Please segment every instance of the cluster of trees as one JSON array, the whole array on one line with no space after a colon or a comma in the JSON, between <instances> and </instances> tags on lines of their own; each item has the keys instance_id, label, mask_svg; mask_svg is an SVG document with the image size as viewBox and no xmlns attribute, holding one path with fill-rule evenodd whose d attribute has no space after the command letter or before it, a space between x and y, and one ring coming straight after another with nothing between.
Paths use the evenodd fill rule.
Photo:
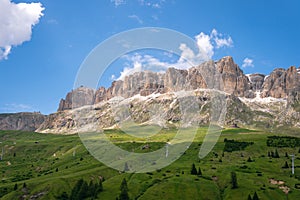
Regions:
<instances>
[{"instance_id":1,"label":"cluster of trees","mask_svg":"<svg viewBox=\"0 0 300 200\"><path fill-rule=\"evenodd\" d=\"M267 146L272 147L280 147L278 148L285 147L289 147L293 148L296 147L300 147L300 138L288 136L268 136L267 141Z\"/></svg>"},{"instance_id":2,"label":"cluster of trees","mask_svg":"<svg viewBox=\"0 0 300 200\"><path fill-rule=\"evenodd\" d=\"M202 172L199 166L198 171L197 170L195 165L193 162L191 170L191 174L194 175L202 176Z\"/></svg>"},{"instance_id":3,"label":"cluster of trees","mask_svg":"<svg viewBox=\"0 0 300 200\"><path fill-rule=\"evenodd\" d=\"M233 140L228 140L226 137L224 140L225 144L224 149L224 153L225 151L228 152L237 151L244 150L247 146L255 144L252 142L241 142Z\"/></svg>"},{"instance_id":4,"label":"cluster of trees","mask_svg":"<svg viewBox=\"0 0 300 200\"><path fill-rule=\"evenodd\" d=\"M101 193L99 192L103 191L102 181L101 180L97 183L93 183L91 180L89 184L85 181L83 179L79 179L73 188L70 195L69 195L65 192L64 192L59 196L56 198L59 200L80 200L88 198L95 199L97 199L98 193Z\"/></svg>"},{"instance_id":5,"label":"cluster of trees","mask_svg":"<svg viewBox=\"0 0 300 200\"><path fill-rule=\"evenodd\" d=\"M14 189L14 191L18 190L18 184L16 183L13 188L8 188L6 187L0 188L0 199L5 195L13 191ZM23 189L27 190L25 189L27 189L27 186L25 182L23 184Z\"/></svg>"},{"instance_id":6,"label":"cluster of trees","mask_svg":"<svg viewBox=\"0 0 300 200\"><path fill-rule=\"evenodd\" d=\"M253 199L249 193L248 197L248 200L259 200L259 198L256 192L255 192L253 196Z\"/></svg>"},{"instance_id":7,"label":"cluster of trees","mask_svg":"<svg viewBox=\"0 0 300 200\"><path fill-rule=\"evenodd\" d=\"M275 151L268 152L268 157L275 158L280 158L279 154L277 149L275 149Z\"/></svg>"}]
</instances>

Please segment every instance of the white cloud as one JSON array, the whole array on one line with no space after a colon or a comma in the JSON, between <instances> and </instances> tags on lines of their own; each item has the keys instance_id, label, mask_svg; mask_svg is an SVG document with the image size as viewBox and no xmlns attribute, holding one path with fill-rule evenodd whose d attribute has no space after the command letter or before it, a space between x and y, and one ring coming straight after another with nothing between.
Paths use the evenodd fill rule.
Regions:
<instances>
[{"instance_id":1,"label":"white cloud","mask_svg":"<svg viewBox=\"0 0 300 200\"><path fill-rule=\"evenodd\" d=\"M211 37L210 36L205 34L202 32L194 38L196 38L197 45L199 50L199 52L198 56L204 58L204 60L206 60L211 59L214 54L214 49L213 45L211 41Z\"/></svg>"},{"instance_id":2,"label":"white cloud","mask_svg":"<svg viewBox=\"0 0 300 200\"><path fill-rule=\"evenodd\" d=\"M141 6L145 6L157 9L163 8L162 7L165 2L165 0L138 0L138 1Z\"/></svg>"},{"instance_id":3,"label":"white cloud","mask_svg":"<svg viewBox=\"0 0 300 200\"><path fill-rule=\"evenodd\" d=\"M143 20L142 20L136 15L129 15L128 17L132 19L135 19L139 24L143 24Z\"/></svg>"},{"instance_id":4,"label":"white cloud","mask_svg":"<svg viewBox=\"0 0 300 200\"><path fill-rule=\"evenodd\" d=\"M114 81L115 79L116 81L116 77L113 73L113 75L111 75L110 80Z\"/></svg>"},{"instance_id":5,"label":"white cloud","mask_svg":"<svg viewBox=\"0 0 300 200\"><path fill-rule=\"evenodd\" d=\"M125 0L111 0L112 4L113 2L116 7L117 7L121 5L126 3Z\"/></svg>"},{"instance_id":6,"label":"white cloud","mask_svg":"<svg viewBox=\"0 0 300 200\"><path fill-rule=\"evenodd\" d=\"M210 36L214 41L216 45L216 47L217 49L223 47L232 47L233 45L233 41L231 37L229 36L226 38L223 37L223 34L218 33L216 29L213 29Z\"/></svg>"},{"instance_id":7,"label":"white cloud","mask_svg":"<svg viewBox=\"0 0 300 200\"><path fill-rule=\"evenodd\" d=\"M132 56L123 56L123 58L130 62L126 64L126 65L122 72L120 72L120 76L116 79L121 80L125 78L125 77L130 75L136 72L147 70L159 72L163 72L168 68L172 66L172 64L165 62L163 62L152 56L148 55L141 55L136 53Z\"/></svg>"},{"instance_id":8,"label":"white cloud","mask_svg":"<svg viewBox=\"0 0 300 200\"><path fill-rule=\"evenodd\" d=\"M253 60L254 59L245 58L243 61L242 67L244 68L249 67L254 67Z\"/></svg>"},{"instance_id":9,"label":"white cloud","mask_svg":"<svg viewBox=\"0 0 300 200\"><path fill-rule=\"evenodd\" d=\"M22 43L31 39L32 27L38 23L40 18L43 14L42 12L44 9L41 3L17 3L19 4L14 3L9 0L0 0L0 59L7 59L8 54L11 52L12 45L13 46L21 45Z\"/></svg>"},{"instance_id":10,"label":"white cloud","mask_svg":"<svg viewBox=\"0 0 300 200\"><path fill-rule=\"evenodd\" d=\"M211 59L212 59L216 49L223 47L232 47L233 42L230 36L226 38L221 34L217 32L214 28L210 34L206 34L202 32L195 36L197 47L197 52L195 52L185 44L183 43L178 47L181 52L177 61L172 63L170 62L163 62L156 58L152 56L148 55L142 55L136 54L132 56L124 56L129 62L120 74L121 74L118 79L124 79L124 77L139 71L148 70L162 72L166 70L167 68L172 67L179 69L186 69L200 64ZM171 56L165 53L164 53L165 56Z\"/></svg>"},{"instance_id":11,"label":"white cloud","mask_svg":"<svg viewBox=\"0 0 300 200\"><path fill-rule=\"evenodd\" d=\"M201 63L208 60L212 59L216 49L218 49L222 47L232 47L233 45L233 40L229 37L225 38L222 34L218 33L216 29L213 29L210 34L206 34L202 32L199 34L195 36L196 43L198 48L198 52L197 53L193 52L190 48L185 45L187 44L181 44L180 47L181 52L182 50L181 57L178 62L183 62L183 60L188 60L193 66Z\"/></svg>"}]
</instances>

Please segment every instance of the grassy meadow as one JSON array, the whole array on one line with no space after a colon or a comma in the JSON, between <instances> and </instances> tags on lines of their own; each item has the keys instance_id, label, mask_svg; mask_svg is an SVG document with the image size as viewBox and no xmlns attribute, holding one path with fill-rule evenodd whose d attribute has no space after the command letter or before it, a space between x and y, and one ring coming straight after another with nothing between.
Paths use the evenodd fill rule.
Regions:
<instances>
[{"instance_id":1,"label":"grassy meadow","mask_svg":"<svg viewBox=\"0 0 300 200\"><path fill-rule=\"evenodd\" d=\"M210 153L203 159L199 159L198 154L207 129L204 127L199 129L193 142L178 160L166 167L152 172L131 174L111 169L93 158L83 145L78 135L59 135L17 131L0 131L0 146L3 150L3 158L0 162L1 175L0 186L0 198L4 200L25 199L63 199L62 194L71 195L72 189L81 177L87 184L91 181L96 182L102 180L103 190L98 192L97 199L114 200L120 195L120 185L123 179L126 179L130 199L148 200L157 199L180 199L237 200L248 199L249 193L252 197L256 191L259 199L300 199L300 189L298 189L300 182L300 155L299 150L300 146L296 143L289 147L281 146L267 146L268 136L286 136L286 133L268 133L257 130L239 129L224 129L218 142ZM126 134L119 130L106 130L105 134L114 144L126 150L141 153L149 152L161 148L176 135L176 129L163 129L158 134L145 138L138 138ZM291 159L290 154L295 154L295 175L291 175ZM237 188L232 188L232 181L231 172L235 172L237 179ZM191 171L193 163L197 169L201 169L202 175L192 175ZM279 155L279 159L270 155L276 151ZM142 149L146 144L150 147ZM287 161L288 167L283 168ZM144 130L148 133L151 129ZM226 151L223 150L226 144ZM271 184L270 179L274 179Z\"/></svg>"}]
</instances>

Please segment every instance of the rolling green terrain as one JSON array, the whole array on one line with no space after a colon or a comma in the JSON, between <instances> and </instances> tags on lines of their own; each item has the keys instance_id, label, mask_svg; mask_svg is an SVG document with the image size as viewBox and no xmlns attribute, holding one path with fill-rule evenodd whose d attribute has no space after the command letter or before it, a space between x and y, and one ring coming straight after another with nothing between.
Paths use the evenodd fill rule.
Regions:
<instances>
[{"instance_id":1,"label":"rolling green terrain","mask_svg":"<svg viewBox=\"0 0 300 200\"><path fill-rule=\"evenodd\" d=\"M256 191L260 199L300 199L300 158L298 138L278 137L268 137L272 136L288 136L284 133L280 134L269 133L245 129L228 129L224 130L212 152L201 161L198 157L199 150L207 128L200 128L193 143L182 156L168 167L148 173L131 174L117 171L109 168L92 157L82 144L80 138L76 135L58 135L16 131L0 131L0 146L3 150L3 159L0 163L1 174L0 187L0 199L62 199L63 191L69 196L76 183L82 178L86 182L100 183L102 179L103 191L98 191L98 199L113 200L119 197L121 181L125 178L127 182L128 192L130 199L146 200L151 199L213 199L228 199L247 200L249 193L252 197ZM177 132L173 129L165 129L146 140L129 136L118 130L108 130L104 133L117 145L124 149L141 153L155 150L164 146ZM295 154L295 175L291 176L291 159L290 154ZM193 163L197 169L201 169L202 175L192 175L191 171ZM237 188L232 188L232 172L235 172L237 179ZM143 148L147 143L149 148ZM289 190L288 195L284 192ZM279 157L274 155L278 153Z\"/></svg>"}]
</instances>

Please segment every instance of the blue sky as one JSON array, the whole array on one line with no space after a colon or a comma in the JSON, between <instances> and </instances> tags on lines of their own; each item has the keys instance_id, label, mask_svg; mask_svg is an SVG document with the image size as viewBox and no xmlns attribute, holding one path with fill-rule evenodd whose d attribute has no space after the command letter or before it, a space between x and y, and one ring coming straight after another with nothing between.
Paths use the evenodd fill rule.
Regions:
<instances>
[{"instance_id":1,"label":"blue sky","mask_svg":"<svg viewBox=\"0 0 300 200\"><path fill-rule=\"evenodd\" d=\"M40 3L44 10L30 7L36 12L32 14L32 35L28 38L28 29L23 32L18 32L21 41L7 41L6 37L11 35L8 29L0 29L0 48L2 52L2 58L0 52L0 89L1 93L0 104L0 113L6 112L39 111L48 114L56 111L60 99L65 97L66 93L72 89L77 72L82 62L92 49L101 42L113 35L129 29L152 26L173 29L194 38L201 33L211 37L213 29L219 33L219 39L232 40L230 44L217 48L215 43L212 59L216 60L228 55L232 56L245 73L251 73L258 72L267 74L277 67L287 68L292 65L299 67L300 63L299 47L300 43L299 34L300 16L298 11L300 4L297 0L286 1L278 0L255 0L249 1L233 0L223 1L211 0L207 1L195 0L186 1L180 0L118 0L114 1L108 0L71 1L61 0L41 0L37 1L13 0L12 3ZM102 80L103 85L109 86L113 78L118 78L126 66L130 68L130 63L135 55L131 56L123 66L121 62L116 62ZM10 0L0 0L0 13L7 9L2 5ZM7 47L11 47L8 55L3 54ZM22 24L14 24L13 20L8 21L19 28ZM0 19L0 27L5 25L5 21ZM11 19L8 12L7 19Z\"/></svg>"}]
</instances>

